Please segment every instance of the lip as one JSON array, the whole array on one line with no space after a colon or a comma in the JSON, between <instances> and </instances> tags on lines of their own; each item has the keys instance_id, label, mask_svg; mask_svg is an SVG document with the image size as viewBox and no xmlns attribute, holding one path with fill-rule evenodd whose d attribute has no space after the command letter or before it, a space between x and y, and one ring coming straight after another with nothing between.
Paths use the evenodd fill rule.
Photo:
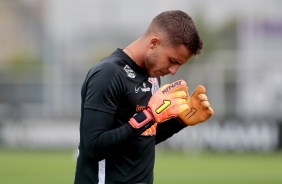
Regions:
<instances>
[{"instance_id":1,"label":"lip","mask_svg":"<svg viewBox=\"0 0 282 184\"><path fill-rule=\"evenodd\" d=\"M161 75L164 76L170 74L170 72L165 72L159 71L163 74Z\"/></svg>"},{"instance_id":2,"label":"lip","mask_svg":"<svg viewBox=\"0 0 282 184\"><path fill-rule=\"evenodd\" d=\"M166 75L164 72L160 71L160 74L162 77Z\"/></svg>"}]
</instances>

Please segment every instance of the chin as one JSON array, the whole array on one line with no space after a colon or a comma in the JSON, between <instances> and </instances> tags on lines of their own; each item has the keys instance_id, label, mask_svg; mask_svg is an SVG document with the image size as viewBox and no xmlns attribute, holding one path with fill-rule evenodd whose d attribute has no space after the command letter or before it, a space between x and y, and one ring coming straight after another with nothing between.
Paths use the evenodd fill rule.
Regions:
<instances>
[{"instance_id":1,"label":"chin","mask_svg":"<svg viewBox=\"0 0 282 184\"><path fill-rule=\"evenodd\" d=\"M158 71L152 72L153 71L147 73L150 75L148 76L153 77L163 77L164 75L164 73Z\"/></svg>"},{"instance_id":2,"label":"chin","mask_svg":"<svg viewBox=\"0 0 282 184\"><path fill-rule=\"evenodd\" d=\"M161 77L162 75L158 73L150 73L148 74L152 77Z\"/></svg>"},{"instance_id":3,"label":"chin","mask_svg":"<svg viewBox=\"0 0 282 184\"><path fill-rule=\"evenodd\" d=\"M150 77L160 77L158 76L153 74L149 74Z\"/></svg>"}]
</instances>

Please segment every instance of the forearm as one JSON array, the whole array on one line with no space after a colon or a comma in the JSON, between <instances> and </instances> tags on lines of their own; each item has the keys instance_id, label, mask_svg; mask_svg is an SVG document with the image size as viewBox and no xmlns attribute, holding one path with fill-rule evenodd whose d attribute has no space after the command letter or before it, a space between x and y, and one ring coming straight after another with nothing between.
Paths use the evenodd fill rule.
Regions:
<instances>
[{"instance_id":1,"label":"forearm","mask_svg":"<svg viewBox=\"0 0 282 184\"><path fill-rule=\"evenodd\" d=\"M136 133L132 127L127 123L122 126L112 129L114 120L114 115L109 114L104 112L92 110L93 109L85 109L83 119L84 117L83 123L84 121L83 128L83 140L86 154L90 156L100 158L102 154L103 156L125 141L134 136L136 136Z\"/></svg>"},{"instance_id":2,"label":"forearm","mask_svg":"<svg viewBox=\"0 0 282 184\"><path fill-rule=\"evenodd\" d=\"M184 124L179 121L178 122L178 118L173 118L169 120L164 122L157 125L156 140L156 144L158 144L164 141L180 131L184 128L188 126Z\"/></svg>"}]
</instances>

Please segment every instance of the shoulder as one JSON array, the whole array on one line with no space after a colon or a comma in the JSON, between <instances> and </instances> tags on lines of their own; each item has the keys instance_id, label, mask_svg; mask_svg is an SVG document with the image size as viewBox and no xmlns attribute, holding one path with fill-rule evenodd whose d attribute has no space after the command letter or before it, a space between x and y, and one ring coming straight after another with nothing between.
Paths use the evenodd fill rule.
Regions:
<instances>
[{"instance_id":1,"label":"shoulder","mask_svg":"<svg viewBox=\"0 0 282 184\"><path fill-rule=\"evenodd\" d=\"M108 57L103 59L93 66L89 71L86 78L85 83L85 87L90 90L91 89L98 89L106 91L112 89L114 89L121 92L125 90L124 89L126 85L124 84L125 82L126 72L124 69L124 61L121 59L110 57Z\"/></svg>"},{"instance_id":2,"label":"shoulder","mask_svg":"<svg viewBox=\"0 0 282 184\"><path fill-rule=\"evenodd\" d=\"M112 76L118 74L118 73L122 74L122 71L124 74L126 63L127 63L125 59L120 50L117 50L110 55L102 59L89 70L89 75L98 74L96 73L104 74L108 76Z\"/></svg>"},{"instance_id":3,"label":"shoulder","mask_svg":"<svg viewBox=\"0 0 282 184\"><path fill-rule=\"evenodd\" d=\"M94 76L99 76L103 78L107 78L112 77L120 73L121 73L122 68L121 67L118 63L123 61L115 59L108 57L106 58L105 58L100 61L91 68L88 73L88 79L93 77Z\"/></svg>"}]
</instances>

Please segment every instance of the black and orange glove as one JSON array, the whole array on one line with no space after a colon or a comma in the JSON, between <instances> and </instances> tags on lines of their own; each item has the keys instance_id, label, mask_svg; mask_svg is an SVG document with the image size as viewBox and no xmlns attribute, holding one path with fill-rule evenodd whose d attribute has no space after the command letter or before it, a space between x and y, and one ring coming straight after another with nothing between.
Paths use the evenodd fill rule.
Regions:
<instances>
[{"instance_id":1,"label":"black and orange glove","mask_svg":"<svg viewBox=\"0 0 282 184\"><path fill-rule=\"evenodd\" d=\"M169 84L163 86L154 94L153 94L148 103L148 109L137 113L129 120L129 124L136 129L141 133L145 131L148 128L155 123L161 123L173 117L178 117L182 113L190 109L187 103L188 93L188 89L184 80L179 80Z\"/></svg>"},{"instance_id":2,"label":"black and orange glove","mask_svg":"<svg viewBox=\"0 0 282 184\"><path fill-rule=\"evenodd\" d=\"M189 109L189 107L186 100L188 96L186 82L183 80L179 80L169 84L167 84L161 87L151 98L148 104L148 110L152 113L155 122L160 123L166 121L171 118L176 117L183 112Z\"/></svg>"},{"instance_id":3,"label":"black and orange glove","mask_svg":"<svg viewBox=\"0 0 282 184\"><path fill-rule=\"evenodd\" d=\"M200 123L207 121L214 113L214 111L210 105L208 98L205 93L206 91L205 87L201 85L198 85L196 89L191 96L188 97L188 101L189 109L185 110L184 112L180 113L179 117L183 123L184 123L187 125L193 126Z\"/></svg>"}]
</instances>

